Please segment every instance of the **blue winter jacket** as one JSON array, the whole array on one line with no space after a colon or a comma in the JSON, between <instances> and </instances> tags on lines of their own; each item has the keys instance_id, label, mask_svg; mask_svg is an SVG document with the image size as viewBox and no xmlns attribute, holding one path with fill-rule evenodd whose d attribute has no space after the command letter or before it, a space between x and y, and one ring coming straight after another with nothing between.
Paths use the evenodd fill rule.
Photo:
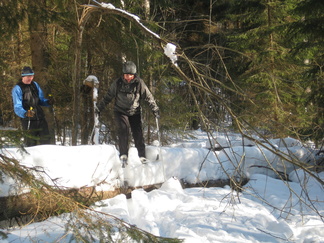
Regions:
<instances>
[{"instance_id":1,"label":"blue winter jacket","mask_svg":"<svg viewBox=\"0 0 324 243\"><path fill-rule=\"evenodd\" d=\"M37 82L33 81L29 85L25 84L21 81L17 83L12 90L12 96L15 114L21 118L26 119L37 120L46 118L45 117L45 116L41 106L49 106L48 99L44 99L44 94L42 90ZM30 108L31 106L35 112L35 116L32 118L26 118L25 114Z\"/></svg>"}]
</instances>

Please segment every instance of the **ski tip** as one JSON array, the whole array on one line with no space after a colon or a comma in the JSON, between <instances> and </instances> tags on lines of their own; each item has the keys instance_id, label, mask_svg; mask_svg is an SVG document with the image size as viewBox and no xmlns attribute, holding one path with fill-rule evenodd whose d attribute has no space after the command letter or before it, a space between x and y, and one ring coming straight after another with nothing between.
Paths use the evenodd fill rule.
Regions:
<instances>
[{"instance_id":1,"label":"ski tip","mask_svg":"<svg viewBox=\"0 0 324 243\"><path fill-rule=\"evenodd\" d=\"M161 161L157 159L155 160L147 160L144 162L142 162L142 165L146 165L158 163Z\"/></svg>"}]
</instances>

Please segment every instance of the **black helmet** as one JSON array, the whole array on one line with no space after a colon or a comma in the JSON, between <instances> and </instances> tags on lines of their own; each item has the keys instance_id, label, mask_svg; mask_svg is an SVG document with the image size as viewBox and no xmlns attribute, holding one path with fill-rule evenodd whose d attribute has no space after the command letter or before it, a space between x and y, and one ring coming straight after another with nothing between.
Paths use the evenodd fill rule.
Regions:
<instances>
[{"instance_id":1,"label":"black helmet","mask_svg":"<svg viewBox=\"0 0 324 243\"><path fill-rule=\"evenodd\" d=\"M23 77L26 76L30 76L34 75L34 71L28 66L25 66L22 70L21 76Z\"/></svg>"},{"instance_id":2,"label":"black helmet","mask_svg":"<svg viewBox=\"0 0 324 243\"><path fill-rule=\"evenodd\" d=\"M136 66L132 61L128 61L124 63L123 66L123 74L136 74L137 70Z\"/></svg>"}]
</instances>

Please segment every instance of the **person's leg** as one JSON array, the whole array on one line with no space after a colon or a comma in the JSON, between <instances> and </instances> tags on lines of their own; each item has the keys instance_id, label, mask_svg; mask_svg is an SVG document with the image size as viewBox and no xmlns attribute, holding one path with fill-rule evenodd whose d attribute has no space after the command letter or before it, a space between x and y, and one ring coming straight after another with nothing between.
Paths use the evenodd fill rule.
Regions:
<instances>
[{"instance_id":1,"label":"person's leg","mask_svg":"<svg viewBox=\"0 0 324 243\"><path fill-rule=\"evenodd\" d=\"M29 147L32 146L36 146L37 144L37 133L35 130L37 127L37 121L31 120L21 120L22 128L26 133L24 137L25 145L25 146Z\"/></svg>"},{"instance_id":2,"label":"person's leg","mask_svg":"<svg viewBox=\"0 0 324 243\"><path fill-rule=\"evenodd\" d=\"M129 141L129 130L130 126L129 123L128 116L122 114L118 112L115 112L115 119L118 131L118 139L119 149L120 155L127 155L128 157Z\"/></svg>"},{"instance_id":3,"label":"person's leg","mask_svg":"<svg viewBox=\"0 0 324 243\"><path fill-rule=\"evenodd\" d=\"M130 124L132 133L134 139L135 147L137 148L139 157L146 157L145 150L145 146L142 127L141 115L139 113L138 115L130 116L129 119Z\"/></svg>"},{"instance_id":4,"label":"person's leg","mask_svg":"<svg viewBox=\"0 0 324 243\"><path fill-rule=\"evenodd\" d=\"M50 144L50 135L47 122L46 119L43 119L38 121L38 135L40 139L39 142L39 144Z\"/></svg>"}]
</instances>

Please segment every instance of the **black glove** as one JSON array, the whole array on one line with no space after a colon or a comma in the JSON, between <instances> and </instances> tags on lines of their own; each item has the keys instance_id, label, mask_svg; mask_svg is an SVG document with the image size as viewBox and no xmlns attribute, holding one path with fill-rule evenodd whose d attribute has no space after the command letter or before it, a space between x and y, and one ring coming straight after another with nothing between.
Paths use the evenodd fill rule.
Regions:
<instances>
[{"instance_id":1,"label":"black glove","mask_svg":"<svg viewBox=\"0 0 324 243\"><path fill-rule=\"evenodd\" d=\"M160 114L159 110L157 110L153 112L154 116L158 119L160 119Z\"/></svg>"},{"instance_id":2,"label":"black glove","mask_svg":"<svg viewBox=\"0 0 324 243\"><path fill-rule=\"evenodd\" d=\"M55 102L54 97L51 95L49 95L48 100L48 104L52 106Z\"/></svg>"}]
</instances>

